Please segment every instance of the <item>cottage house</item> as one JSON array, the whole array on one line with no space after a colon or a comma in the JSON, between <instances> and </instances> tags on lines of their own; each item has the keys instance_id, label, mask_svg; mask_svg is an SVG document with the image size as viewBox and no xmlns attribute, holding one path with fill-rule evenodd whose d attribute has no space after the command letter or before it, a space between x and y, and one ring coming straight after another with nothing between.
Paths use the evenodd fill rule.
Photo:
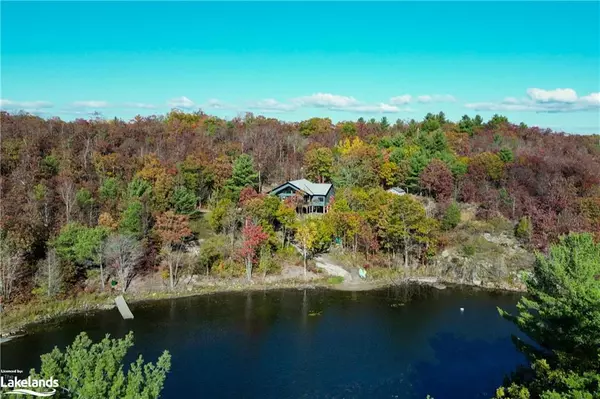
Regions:
<instances>
[{"instance_id":1,"label":"cottage house","mask_svg":"<svg viewBox=\"0 0 600 399\"><path fill-rule=\"evenodd\" d=\"M332 184L324 183L314 183L304 179L289 181L275 188L268 193L272 195L277 195L280 199L284 200L290 197L297 197L301 199L297 207L297 211L303 213L326 213L333 197L334 193L334 189Z\"/></svg>"}]
</instances>

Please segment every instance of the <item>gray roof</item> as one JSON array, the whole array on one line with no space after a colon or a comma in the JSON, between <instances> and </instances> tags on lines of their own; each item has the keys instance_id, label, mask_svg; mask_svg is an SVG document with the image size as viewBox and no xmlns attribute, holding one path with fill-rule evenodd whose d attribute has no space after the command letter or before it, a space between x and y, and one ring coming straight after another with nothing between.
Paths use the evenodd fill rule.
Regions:
<instances>
[{"instance_id":1,"label":"gray roof","mask_svg":"<svg viewBox=\"0 0 600 399\"><path fill-rule=\"evenodd\" d=\"M308 194L313 195L321 195L326 196L333 184L325 183L314 183L309 181L305 179L300 179L298 180L289 181L289 183L295 186L304 191Z\"/></svg>"},{"instance_id":2,"label":"gray roof","mask_svg":"<svg viewBox=\"0 0 600 399\"><path fill-rule=\"evenodd\" d=\"M401 195L406 194L405 190L401 189L403 188L395 187L393 187L389 189L386 191Z\"/></svg>"}]
</instances>

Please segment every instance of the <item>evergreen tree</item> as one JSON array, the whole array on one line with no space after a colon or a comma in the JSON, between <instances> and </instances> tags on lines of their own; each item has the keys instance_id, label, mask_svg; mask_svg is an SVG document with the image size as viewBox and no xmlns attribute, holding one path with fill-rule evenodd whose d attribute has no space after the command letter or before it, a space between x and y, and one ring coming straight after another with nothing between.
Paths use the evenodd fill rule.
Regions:
<instances>
[{"instance_id":1,"label":"evergreen tree","mask_svg":"<svg viewBox=\"0 0 600 399\"><path fill-rule=\"evenodd\" d=\"M456 227L460 223L461 213L457 203L453 201L447 208L443 218L441 226L443 230L450 230Z\"/></svg>"},{"instance_id":2,"label":"evergreen tree","mask_svg":"<svg viewBox=\"0 0 600 399\"><path fill-rule=\"evenodd\" d=\"M518 348L525 354L532 364L531 372L514 374L510 387L498 389L496 398L600 398L600 244L595 243L590 233L561 236L559 243L551 247L548 255L537 254L532 277L526 279L527 293L518 303L518 315L512 315L503 310L499 310L502 316L511 321L535 343L530 343L514 337Z\"/></svg>"},{"instance_id":3,"label":"evergreen tree","mask_svg":"<svg viewBox=\"0 0 600 399\"><path fill-rule=\"evenodd\" d=\"M191 214L195 210L197 202L197 198L193 191L185 187L179 187L175 189L171 198L172 207L173 207L176 213L183 214Z\"/></svg>"},{"instance_id":4,"label":"evergreen tree","mask_svg":"<svg viewBox=\"0 0 600 399\"><path fill-rule=\"evenodd\" d=\"M47 380L51 378L58 381L59 385L52 397L58 399L86 398L129 399L154 399L159 398L167 375L171 366L171 357L168 351L164 351L155 364L145 363L141 355L124 370L124 359L128 351L133 345L133 333L131 332L121 339L110 339L108 335L100 342L93 343L84 331L75 338L74 342L63 351L56 347L51 352L41 356L41 366L39 372L31 370L30 375L32 379L42 379ZM10 395L16 398L30 397L30 395ZM40 390L47 393L47 387Z\"/></svg>"},{"instance_id":5,"label":"evergreen tree","mask_svg":"<svg viewBox=\"0 0 600 399\"><path fill-rule=\"evenodd\" d=\"M252 187L258 190L258 173L255 171L252 158L248 155L242 154L235 160L231 178L226 181L226 189L231 192L237 201L237 199L241 190L246 187Z\"/></svg>"}]
</instances>

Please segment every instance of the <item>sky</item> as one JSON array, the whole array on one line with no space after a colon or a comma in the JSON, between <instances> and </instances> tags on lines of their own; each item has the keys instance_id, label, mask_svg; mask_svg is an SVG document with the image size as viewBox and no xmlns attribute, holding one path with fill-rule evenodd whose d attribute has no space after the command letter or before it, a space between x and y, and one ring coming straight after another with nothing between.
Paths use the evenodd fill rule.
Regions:
<instances>
[{"instance_id":1,"label":"sky","mask_svg":"<svg viewBox=\"0 0 600 399\"><path fill-rule=\"evenodd\" d=\"M23 110L45 117L58 116L64 119L87 118L96 111L105 117L129 119L137 115L163 114L174 108L231 118L250 112L293 122L315 117L329 117L335 122L363 118L420 119L427 113L443 111L450 120L457 120L465 114L487 118L498 112L514 122L572 133L600 133L600 2L336 2L21 2L1 1L0 107L9 111Z\"/></svg>"}]
</instances>

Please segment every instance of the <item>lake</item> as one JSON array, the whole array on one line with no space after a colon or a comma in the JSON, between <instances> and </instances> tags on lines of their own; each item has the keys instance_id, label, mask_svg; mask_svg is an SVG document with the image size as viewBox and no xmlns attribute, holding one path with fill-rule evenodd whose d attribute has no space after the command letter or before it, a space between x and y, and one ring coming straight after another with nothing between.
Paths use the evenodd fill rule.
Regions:
<instances>
[{"instance_id":1,"label":"lake","mask_svg":"<svg viewBox=\"0 0 600 399\"><path fill-rule=\"evenodd\" d=\"M135 335L135 344L130 353L129 362L141 352L145 360L154 361L165 348L172 353L172 369L166 382L162 398L414 398L424 399L428 393L437 399L490 398L505 375L525 360L515 349L510 338L518 330L499 316L496 306L513 311L520 295L456 287L442 290L421 286L408 286L361 292L347 292L317 289L218 294L131 304L134 320L123 320L116 309L73 316L32 327L28 335L1 345L1 369L27 369L39 366L39 355L48 352L56 345L63 349L81 331L86 331L95 340L107 333L120 338L132 329Z\"/></svg>"}]
</instances>

